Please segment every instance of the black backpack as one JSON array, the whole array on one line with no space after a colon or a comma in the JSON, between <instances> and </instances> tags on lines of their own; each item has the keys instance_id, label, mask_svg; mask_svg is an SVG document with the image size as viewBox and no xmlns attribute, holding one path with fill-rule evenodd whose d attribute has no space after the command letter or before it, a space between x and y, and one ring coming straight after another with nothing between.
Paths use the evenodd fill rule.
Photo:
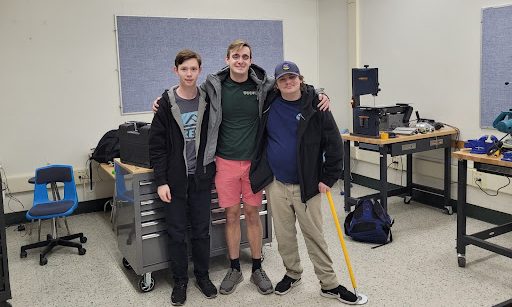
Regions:
<instances>
[{"instance_id":1,"label":"black backpack","mask_svg":"<svg viewBox=\"0 0 512 307\"><path fill-rule=\"evenodd\" d=\"M98 143L91 156L90 160L94 160L100 163L106 163L113 162L114 158L120 158L120 146L118 134L118 130L114 129L109 131L103 135ZM92 169L92 164L89 160L89 175L90 189L93 190Z\"/></svg>"},{"instance_id":2,"label":"black backpack","mask_svg":"<svg viewBox=\"0 0 512 307\"><path fill-rule=\"evenodd\" d=\"M118 130L116 128L115 130L111 130L104 134L98 143L92 154L91 159L96 161L99 163L104 163L113 162L114 158L120 158L120 147L118 134Z\"/></svg>"},{"instance_id":3,"label":"black backpack","mask_svg":"<svg viewBox=\"0 0 512 307\"><path fill-rule=\"evenodd\" d=\"M353 212L350 212L347 216L344 223L345 233L357 241L382 244L373 248L392 242L392 238L391 227L394 222L381 205L378 200L370 199L360 199L357 203Z\"/></svg>"}]
</instances>

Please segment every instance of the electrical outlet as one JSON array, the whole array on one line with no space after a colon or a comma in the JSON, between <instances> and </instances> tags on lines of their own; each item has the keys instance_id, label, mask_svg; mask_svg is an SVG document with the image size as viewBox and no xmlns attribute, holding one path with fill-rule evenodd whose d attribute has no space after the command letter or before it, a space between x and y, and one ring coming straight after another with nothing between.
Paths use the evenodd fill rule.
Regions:
<instances>
[{"instance_id":1,"label":"electrical outlet","mask_svg":"<svg viewBox=\"0 0 512 307\"><path fill-rule=\"evenodd\" d=\"M75 181L77 183L82 183L89 182L89 176L87 171L85 170L76 170L74 171Z\"/></svg>"},{"instance_id":2,"label":"electrical outlet","mask_svg":"<svg viewBox=\"0 0 512 307\"><path fill-rule=\"evenodd\" d=\"M392 157L391 162L387 164L389 164L389 168L397 170L401 170L402 168L401 162L399 158L400 157Z\"/></svg>"},{"instance_id":3,"label":"electrical outlet","mask_svg":"<svg viewBox=\"0 0 512 307\"><path fill-rule=\"evenodd\" d=\"M474 170L472 176L472 185L474 185L483 189L486 189L487 187L487 179L484 173Z\"/></svg>"}]
</instances>

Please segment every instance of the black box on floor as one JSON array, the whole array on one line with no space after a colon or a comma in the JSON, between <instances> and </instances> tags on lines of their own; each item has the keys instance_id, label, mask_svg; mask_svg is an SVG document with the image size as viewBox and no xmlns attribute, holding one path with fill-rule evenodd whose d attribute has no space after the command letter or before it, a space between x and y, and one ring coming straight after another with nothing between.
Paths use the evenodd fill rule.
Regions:
<instances>
[{"instance_id":1,"label":"black box on floor","mask_svg":"<svg viewBox=\"0 0 512 307\"><path fill-rule=\"evenodd\" d=\"M151 126L149 123L133 121L135 122L129 122L119 125L120 158L122 163L130 164L143 167L150 168L149 147L149 135Z\"/></svg>"}]
</instances>

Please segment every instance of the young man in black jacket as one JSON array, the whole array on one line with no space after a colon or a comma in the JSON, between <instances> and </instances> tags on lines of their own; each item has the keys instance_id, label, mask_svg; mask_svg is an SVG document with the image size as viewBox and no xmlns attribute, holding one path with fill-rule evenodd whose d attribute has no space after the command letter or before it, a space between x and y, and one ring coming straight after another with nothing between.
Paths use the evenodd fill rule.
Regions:
<instances>
[{"instance_id":1,"label":"young man in black jacket","mask_svg":"<svg viewBox=\"0 0 512 307\"><path fill-rule=\"evenodd\" d=\"M257 140L257 157L253 160L250 177L253 191L259 191L265 188L272 213L274 228L278 244L278 249L286 269L286 273L281 281L275 286L275 293L283 295L300 283L303 270L300 261L296 235L297 231L295 225L297 219L304 237L309 256L320 284L322 296L336 299L347 304L355 304L358 298L339 283L333 269L323 232L323 223L321 203L321 193L327 192L341 176L342 166L342 143L338 128L331 113L316 110L318 99L312 86L306 85L297 65L292 62L286 61L276 66L275 72L276 84L276 91L268 95L266 100Z\"/></svg>"},{"instance_id":2,"label":"young man in black jacket","mask_svg":"<svg viewBox=\"0 0 512 307\"><path fill-rule=\"evenodd\" d=\"M188 279L188 250L185 238L188 226L191 227L192 258L194 265L195 284L207 298L217 297L217 289L209 279L210 235L211 184L215 171L215 163L205 163L204 153L207 140L207 133L210 107L205 93L198 88L196 83L201 70L201 57L191 50L182 50L176 55L174 71L179 78L179 84L164 92L159 101L160 107L153 118L150 134L150 157L158 190L158 195L165 204L167 225L170 242L169 246L174 283L171 299L172 305L179 306L185 304Z\"/></svg>"}]
</instances>

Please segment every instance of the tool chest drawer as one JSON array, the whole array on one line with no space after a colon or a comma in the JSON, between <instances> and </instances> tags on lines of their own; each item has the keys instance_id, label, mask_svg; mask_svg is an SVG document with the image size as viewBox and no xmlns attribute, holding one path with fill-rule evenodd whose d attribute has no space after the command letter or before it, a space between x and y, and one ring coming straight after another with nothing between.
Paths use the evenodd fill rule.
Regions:
<instances>
[{"instance_id":1,"label":"tool chest drawer","mask_svg":"<svg viewBox=\"0 0 512 307\"><path fill-rule=\"evenodd\" d=\"M167 231L167 225L165 221L165 219L157 219L159 220L155 220L141 223L141 234L144 235L157 232L163 231Z\"/></svg>"},{"instance_id":2,"label":"tool chest drawer","mask_svg":"<svg viewBox=\"0 0 512 307\"><path fill-rule=\"evenodd\" d=\"M140 212L141 220L142 224L144 222L165 218L165 212L164 208L157 208L157 209L142 211Z\"/></svg>"},{"instance_id":3,"label":"tool chest drawer","mask_svg":"<svg viewBox=\"0 0 512 307\"><path fill-rule=\"evenodd\" d=\"M169 252L167 234L166 232L160 232L156 233L148 234L142 236L143 265L147 266L163 262L169 261Z\"/></svg>"},{"instance_id":4,"label":"tool chest drawer","mask_svg":"<svg viewBox=\"0 0 512 307\"><path fill-rule=\"evenodd\" d=\"M149 180L143 180L139 181L139 194L141 195L154 193L157 191L157 187L153 180L151 179L147 179Z\"/></svg>"},{"instance_id":5,"label":"tool chest drawer","mask_svg":"<svg viewBox=\"0 0 512 307\"><path fill-rule=\"evenodd\" d=\"M145 195L141 195L140 199L140 203L139 203L141 212L142 211L151 210L161 208L165 207L163 206L165 205L163 201L161 201L157 194L147 194Z\"/></svg>"}]
</instances>

